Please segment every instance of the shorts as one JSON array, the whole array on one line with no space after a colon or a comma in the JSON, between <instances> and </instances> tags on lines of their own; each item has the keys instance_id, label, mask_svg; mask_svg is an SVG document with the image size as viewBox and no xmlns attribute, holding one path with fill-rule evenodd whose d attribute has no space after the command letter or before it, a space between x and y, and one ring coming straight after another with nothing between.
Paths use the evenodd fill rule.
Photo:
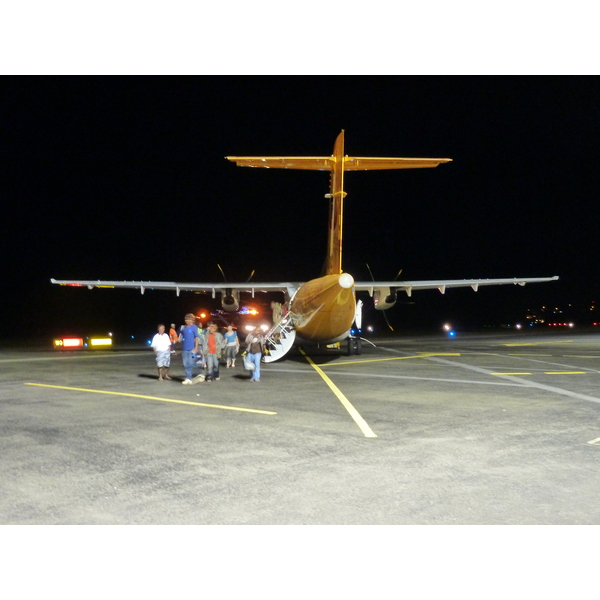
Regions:
<instances>
[{"instance_id":1,"label":"shorts","mask_svg":"<svg viewBox=\"0 0 600 600\"><path fill-rule=\"evenodd\" d=\"M156 363L158 367L169 367L171 358L171 350L166 350L164 351L158 351L156 354Z\"/></svg>"}]
</instances>

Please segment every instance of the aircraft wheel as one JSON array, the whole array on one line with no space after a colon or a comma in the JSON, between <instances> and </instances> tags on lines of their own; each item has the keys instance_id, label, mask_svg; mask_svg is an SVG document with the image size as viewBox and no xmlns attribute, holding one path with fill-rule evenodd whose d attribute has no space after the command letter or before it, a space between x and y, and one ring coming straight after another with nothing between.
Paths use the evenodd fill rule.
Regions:
<instances>
[{"instance_id":1,"label":"aircraft wheel","mask_svg":"<svg viewBox=\"0 0 600 600\"><path fill-rule=\"evenodd\" d=\"M362 353L362 340L359 338L357 338L353 341L355 341L355 349L354 353L357 355L363 354Z\"/></svg>"},{"instance_id":2,"label":"aircraft wheel","mask_svg":"<svg viewBox=\"0 0 600 600\"><path fill-rule=\"evenodd\" d=\"M348 338L347 343L347 354L350 356L354 354L355 354L355 341L357 341L353 338Z\"/></svg>"}]
</instances>

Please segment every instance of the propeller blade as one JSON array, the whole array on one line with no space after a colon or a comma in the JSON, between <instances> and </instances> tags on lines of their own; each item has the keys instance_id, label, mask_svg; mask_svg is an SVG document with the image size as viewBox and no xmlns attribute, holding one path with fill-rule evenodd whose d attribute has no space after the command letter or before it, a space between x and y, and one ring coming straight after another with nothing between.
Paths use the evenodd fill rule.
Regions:
<instances>
[{"instance_id":1,"label":"propeller blade","mask_svg":"<svg viewBox=\"0 0 600 600\"><path fill-rule=\"evenodd\" d=\"M223 270L219 264L217 264L217 265L223 276L224 281L227 282L227 280Z\"/></svg>"},{"instance_id":2,"label":"propeller blade","mask_svg":"<svg viewBox=\"0 0 600 600\"><path fill-rule=\"evenodd\" d=\"M386 323L391 331L395 331L394 330L389 321L386 313L388 312L386 311L382 311L385 319Z\"/></svg>"}]
</instances>

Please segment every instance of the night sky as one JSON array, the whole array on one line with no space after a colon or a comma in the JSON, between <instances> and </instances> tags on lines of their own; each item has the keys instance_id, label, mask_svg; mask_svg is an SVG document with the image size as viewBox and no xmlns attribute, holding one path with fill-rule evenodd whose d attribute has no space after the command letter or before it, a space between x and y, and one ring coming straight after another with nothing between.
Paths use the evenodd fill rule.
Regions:
<instances>
[{"instance_id":1,"label":"night sky","mask_svg":"<svg viewBox=\"0 0 600 600\"><path fill-rule=\"evenodd\" d=\"M325 250L329 173L239 168L223 158L228 155L330 155L336 135L345 129L347 155L453 158L453 162L431 169L346 174L344 268L360 280L368 279L367 262L378 279L393 279L400 268L405 279L561 276L559 283L503 288L414 293L415 304L398 304L388 314L397 327L412 319L426 327L447 316L465 320L476 313L481 324L495 306L503 319L508 308L517 313L532 303L586 303L599 299L598 223L600 178L597 160L600 125L600 80L596 77L338 76L58 77L3 77L0 101L0 181L3 212L3 295L0 314L4 335L52 335L68 330L153 329L157 321L177 321L203 303L197 295L155 291L66 289L50 285L50 278L192 281L220 281L219 263L230 280L245 280L254 268L256 281L304 280L319 276Z\"/></svg>"}]
</instances>

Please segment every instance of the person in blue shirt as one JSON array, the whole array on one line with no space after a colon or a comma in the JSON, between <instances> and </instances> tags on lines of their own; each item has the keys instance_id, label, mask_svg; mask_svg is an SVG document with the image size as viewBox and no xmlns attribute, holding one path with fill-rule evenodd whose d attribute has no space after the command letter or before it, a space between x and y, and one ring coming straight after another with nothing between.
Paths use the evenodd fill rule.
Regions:
<instances>
[{"instance_id":1,"label":"person in blue shirt","mask_svg":"<svg viewBox=\"0 0 600 600\"><path fill-rule=\"evenodd\" d=\"M198 328L196 324L196 319L193 314L189 313L185 315L185 325L181 331L180 336L180 340L182 344L181 353L186 378L181 383L185 385L190 385L199 382L199 376L193 380L193 368L196 366L195 361L195 355L197 355L199 343Z\"/></svg>"},{"instance_id":2,"label":"person in blue shirt","mask_svg":"<svg viewBox=\"0 0 600 600\"><path fill-rule=\"evenodd\" d=\"M237 332L233 330L233 326L228 324L227 331L224 335L224 337L226 344L225 354L226 362L226 368L235 367L236 356L239 351L240 344Z\"/></svg>"}]
</instances>

